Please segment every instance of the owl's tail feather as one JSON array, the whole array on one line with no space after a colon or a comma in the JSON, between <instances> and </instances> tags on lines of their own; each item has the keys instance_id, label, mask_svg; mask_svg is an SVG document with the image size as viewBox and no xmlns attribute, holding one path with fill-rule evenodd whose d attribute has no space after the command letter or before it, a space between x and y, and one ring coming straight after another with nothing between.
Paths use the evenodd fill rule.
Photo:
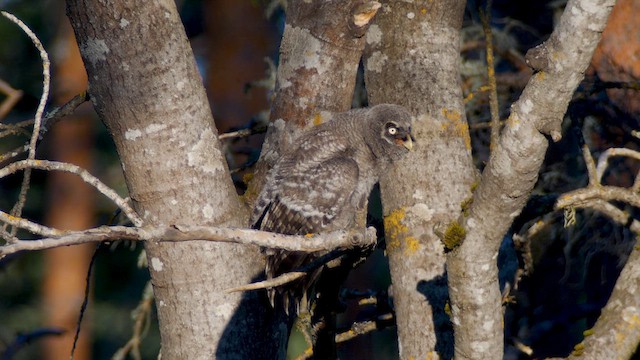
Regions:
<instances>
[{"instance_id":1,"label":"owl's tail feather","mask_svg":"<svg viewBox=\"0 0 640 360\"><path fill-rule=\"evenodd\" d=\"M287 314L293 313L299 314L301 310L308 310L309 301L311 300L308 294L310 289L319 277L323 266L312 270L304 277L286 284L267 289L269 301L272 307L282 306ZM301 252L294 252L278 250L269 250L267 253L266 266L265 271L267 280L295 270L303 266L308 264L320 256Z\"/></svg>"}]
</instances>

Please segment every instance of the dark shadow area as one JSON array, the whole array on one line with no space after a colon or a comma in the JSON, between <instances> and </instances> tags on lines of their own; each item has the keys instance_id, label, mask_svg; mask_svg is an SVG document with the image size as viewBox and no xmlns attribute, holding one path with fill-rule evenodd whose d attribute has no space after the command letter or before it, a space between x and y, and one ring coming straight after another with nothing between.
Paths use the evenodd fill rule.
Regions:
<instances>
[{"instance_id":1,"label":"dark shadow area","mask_svg":"<svg viewBox=\"0 0 640 360\"><path fill-rule=\"evenodd\" d=\"M278 354L278 349L286 349L292 322L284 312L271 307L265 290L245 291L238 307L226 327L221 337L219 345L216 351L215 358L220 360L244 358L249 359L279 359L283 357ZM264 280L264 274L253 277L252 282ZM232 349L244 349L242 354L234 353ZM255 339L265 339L256 343ZM271 346L263 346L267 343Z\"/></svg>"},{"instance_id":2,"label":"dark shadow area","mask_svg":"<svg viewBox=\"0 0 640 360\"><path fill-rule=\"evenodd\" d=\"M454 347L453 328L451 322L451 318L447 312L449 300L447 276L446 273L430 280L423 280L418 283L416 290L424 296L431 306L436 333L436 344L435 349L443 360L453 359Z\"/></svg>"}]
</instances>

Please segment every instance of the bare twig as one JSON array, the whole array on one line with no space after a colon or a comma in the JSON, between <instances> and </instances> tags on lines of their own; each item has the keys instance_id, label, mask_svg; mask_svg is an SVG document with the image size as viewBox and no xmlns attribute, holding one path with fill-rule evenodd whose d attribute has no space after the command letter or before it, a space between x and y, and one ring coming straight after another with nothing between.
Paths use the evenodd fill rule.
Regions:
<instances>
[{"instance_id":1,"label":"bare twig","mask_svg":"<svg viewBox=\"0 0 640 360\"><path fill-rule=\"evenodd\" d=\"M70 359L73 360L79 337L80 334L82 321L88 305L90 289L91 281L91 277L93 270L94 264L98 254L100 247L99 243L95 249L90 262L88 266L87 274L85 282L85 291L78 318L71 351Z\"/></svg>"},{"instance_id":2,"label":"bare twig","mask_svg":"<svg viewBox=\"0 0 640 360\"><path fill-rule=\"evenodd\" d=\"M260 281L245 285L224 290L226 293L230 293L244 291L250 291L254 290L267 289L283 285L294 281L303 277L307 275L308 271L312 270L314 269L308 269L310 270L300 268L283 274L268 280ZM306 269L308 266L305 266Z\"/></svg>"},{"instance_id":3,"label":"bare twig","mask_svg":"<svg viewBox=\"0 0 640 360\"><path fill-rule=\"evenodd\" d=\"M23 95L23 91L12 88L9 84L2 80L0 80L0 92L1 92L7 95L6 99L0 104L0 120L4 119L10 111L15 105Z\"/></svg>"},{"instance_id":4,"label":"bare twig","mask_svg":"<svg viewBox=\"0 0 640 360\"><path fill-rule=\"evenodd\" d=\"M640 152L633 150L625 148L610 148L603 152L598 159L596 171L597 177L598 182L601 182L603 176L608 164L610 158L616 156L624 156L632 158L640 161Z\"/></svg>"},{"instance_id":5,"label":"bare twig","mask_svg":"<svg viewBox=\"0 0 640 360\"><path fill-rule=\"evenodd\" d=\"M489 94L490 98L491 126L491 134L490 149L495 149L499 140L500 132L500 119L495 72L493 45L493 39L492 30L490 24L490 13L492 5L492 0L487 1L486 9L480 11L480 15L486 40L486 50L487 72L488 83L490 90Z\"/></svg>"},{"instance_id":6,"label":"bare twig","mask_svg":"<svg viewBox=\"0 0 640 360\"><path fill-rule=\"evenodd\" d=\"M5 213L5 212L0 211L0 220L6 224L13 226L15 228L21 228L38 235L52 237L56 237L64 235L66 233L64 231L47 227L31 221ZM17 243L23 242L19 240L17 242L15 239L11 240L7 237L2 236L9 242ZM11 234L3 230L1 233L13 236L15 234Z\"/></svg>"},{"instance_id":7,"label":"bare twig","mask_svg":"<svg viewBox=\"0 0 640 360\"><path fill-rule=\"evenodd\" d=\"M50 328L43 328L24 334L19 334L14 341L7 346L3 352L0 357L1 360L8 360L13 359L18 350L24 346L31 343L37 339L49 336L58 336L64 333L64 329Z\"/></svg>"},{"instance_id":8,"label":"bare twig","mask_svg":"<svg viewBox=\"0 0 640 360\"><path fill-rule=\"evenodd\" d=\"M32 119L31 121L22 121L18 123L14 124L1 124L0 122L0 127L3 131L0 132L0 138L17 134L28 135L32 134L23 127L25 127L33 123Z\"/></svg>"},{"instance_id":9,"label":"bare twig","mask_svg":"<svg viewBox=\"0 0 640 360\"><path fill-rule=\"evenodd\" d=\"M29 147L28 143L25 144L14 149L10 151L0 155L0 164L7 162L15 158L28 151Z\"/></svg>"},{"instance_id":10,"label":"bare twig","mask_svg":"<svg viewBox=\"0 0 640 360\"><path fill-rule=\"evenodd\" d=\"M76 108L88 100L88 94L85 92L77 95L68 102L61 106L54 109L45 115L42 121L39 137L41 139L55 123L74 112ZM0 155L0 164L4 163L17 157L30 150L29 141L23 145L16 148L4 154ZM13 127L25 127L34 124L34 119L30 120L26 120L13 125Z\"/></svg>"},{"instance_id":11,"label":"bare twig","mask_svg":"<svg viewBox=\"0 0 640 360\"><path fill-rule=\"evenodd\" d=\"M140 352L140 344L145 335L148 330L150 322L150 317L154 299L152 283L148 281L144 289L142 297L137 307L132 313L134 320L133 332L132 336L124 346L117 350L112 357L112 360L124 360L127 354L130 354L134 360L141 360L142 358Z\"/></svg>"},{"instance_id":12,"label":"bare twig","mask_svg":"<svg viewBox=\"0 0 640 360\"><path fill-rule=\"evenodd\" d=\"M353 323L350 329L344 331L337 334L335 338L336 343L342 343L350 340L356 337L382 328L379 324L388 323L393 323L394 317L392 313L389 313L378 316L376 320L372 320Z\"/></svg>"},{"instance_id":13,"label":"bare twig","mask_svg":"<svg viewBox=\"0 0 640 360\"><path fill-rule=\"evenodd\" d=\"M289 283L307 275L310 272L341 256L345 252L338 250L336 250L317 258L305 265L291 271L270 279L249 284L225 290L225 292L229 293L241 291L247 291L271 288L283 285Z\"/></svg>"},{"instance_id":14,"label":"bare twig","mask_svg":"<svg viewBox=\"0 0 640 360\"><path fill-rule=\"evenodd\" d=\"M50 63L48 55L42 44L38 38L29 27L13 15L2 10L2 15L19 26L31 40L39 52L42 61L43 71L43 90L34 120L34 125L31 139L29 145L28 159L35 159L36 146L39 134L42 117L49 93L50 81ZM23 208L26 201L26 197L29 187L31 175L31 169L27 168L24 172L20 191L17 202L10 213L14 216L20 216ZM13 235L17 230L13 228L12 233Z\"/></svg>"},{"instance_id":15,"label":"bare twig","mask_svg":"<svg viewBox=\"0 0 640 360\"><path fill-rule=\"evenodd\" d=\"M589 187L569 192L559 197L555 205L556 209L561 209L572 206L581 207L593 200L599 199L609 201L621 201L629 204L635 207L640 207L640 196L632 191L628 189L612 186L604 186L600 187Z\"/></svg>"},{"instance_id":16,"label":"bare twig","mask_svg":"<svg viewBox=\"0 0 640 360\"><path fill-rule=\"evenodd\" d=\"M43 91L36 113L34 121L34 127L32 137L30 143L29 158L32 159L35 157L36 143L38 138L42 117L49 93L50 83L50 63L48 55L42 44L38 38L29 27L13 15L5 11L1 11L2 15L13 22L20 27L31 40L39 52L43 65Z\"/></svg>"},{"instance_id":17,"label":"bare twig","mask_svg":"<svg viewBox=\"0 0 640 360\"><path fill-rule=\"evenodd\" d=\"M19 251L32 251L93 242L114 241L119 240L168 242L181 241L214 241L239 243L292 251L312 252L333 250L341 248L350 248L358 246L370 246L375 239L354 236L347 231L338 231L314 235L313 237L285 235L250 229L224 228L200 226L187 226L175 225L153 227L149 226L137 227L113 226L109 227L105 226L81 231L62 231L44 227L38 228L39 232L52 232L45 238L34 240L22 240L0 247L0 257L15 253ZM14 221L10 224L24 225L24 223Z\"/></svg>"},{"instance_id":18,"label":"bare twig","mask_svg":"<svg viewBox=\"0 0 640 360\"><path fill-rule=\"evenodd\" d=\"M597 173L596 166L594 160L586 143L583 143L581 148L588 174L589 184L591 186L597 186L601 183L599 181L600 177Z\"/></svg>"},{"instance_id":19,"label":"bare twig","mask_svg":"<svg viewBox=\"0 0 640 360\"><path fill-rule=\"evenodd\" d=\"M126 200L121 197L113 190L87 171L76 165L66 163L43 160L23 160L11 164L1 169L0 170L0 179L19 170L28 169L52 170L72 173L77 175L87 183L91 185L117 205L132 222L135 226L141 226L143 222Z\"/></svg>"}]
</instances>

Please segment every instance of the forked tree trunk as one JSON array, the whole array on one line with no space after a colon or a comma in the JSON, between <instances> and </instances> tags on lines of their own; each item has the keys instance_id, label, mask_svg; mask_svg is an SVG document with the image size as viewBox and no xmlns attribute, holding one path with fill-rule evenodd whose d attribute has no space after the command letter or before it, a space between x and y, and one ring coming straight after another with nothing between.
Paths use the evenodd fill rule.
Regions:
<instances>
[{"instance_id":1,"label":"forked tree trunk","mask_svg":"<svg viewBox=\"0 0 640 360\"><path fill-rule=\"evenodd\" d=\"M68 11L89 76L89 91L96 110L113 136L122 164L130 196L136 209L147 225L166 224L214 225L242 227L247 223L247 212L238 199L227 170L207 100L191 50L173 0L128 1L68 0ZM278 335L271 332L271 323L262 292L225 294L225 289L248 283L263 270L263 260L257 248L240 245L206 242L162 243L147 242L146 248L159 317L163 359L276 358Z\"/></svg>"}]
</instances>

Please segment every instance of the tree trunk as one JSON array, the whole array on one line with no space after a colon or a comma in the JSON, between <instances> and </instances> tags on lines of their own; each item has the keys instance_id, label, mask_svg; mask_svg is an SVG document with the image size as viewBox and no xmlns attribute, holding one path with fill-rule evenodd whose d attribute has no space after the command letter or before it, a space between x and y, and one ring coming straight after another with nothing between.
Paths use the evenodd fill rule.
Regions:
<instances>
[{"instance_id":1,"label":"tree trunk","mask_svg":"<svg viewBox=\"0 0 640 360\"><path fill-rule=\"evenodd\" d=\"M329 112L342 112L350 109L355 85L357 70L364 46L364 34L379 6L378 2L313 0L290 2L287 11L286 23L280 49L280 59L277 73L275 95L270 117L272 124L268 131L254 178L244 198L251 204L258 195L266 174L280 154L300 133L303 128L326 121L330 116Z\"/></svg>"},{"instance_id":2,"label":"tree trunk","mask_svg":"<svg viewBox=\"0 0 640 360\"><path fill-rule=\"evenodd\" d=\"M536 72L531 78L518 101L514 103L497 145L493 148L468 213L461 225L466 231L466 237L460 247L450 253L447 260L450 294L455 335L455 358L460 359L502 359L504 346L502 300L498 280L497 258L499 247L514 218L519 214L528 199L535 184L548 146L548 136L557 141L561 136L561 123L572 95L583 77L615 0L570 0L558 25L549 39L527 53L527 62Z\"/></svg>"},{"instance_id":3,"label":"tree trunk","mask_svg":"<svg viewBox=\"0 0 640 360\"><path fill-rule=\"evenodd\" d=\"M367 47L365 57L365 79L370 104L397 103L408 107L416 117L414 129L416 140L416 150L400 162L388 176L380 181L385 219L385 230L393 287L393 296L398 328L398 337L401 359L422 358L451 358L453 352L452 331L449 318L445 313L447 298L447 280L443 247L432 229L440 223L448 223L458 218L462 202L470 197L475 171L471 157L470 141L461 92L459 45L462 20L465 4L463 0L449 1L439 0L408 3L396 0L384 6L367 33Z\"/></svg>"},{"instance_id":4,"label":"tree trunk","mask_svg":"<svg viewBox=\"0 0 640 360\"><path fill-rule=\"evenodd\" d=\"M148 225L171 224L197 225L246 226L247 212L238 199L228 173L206 97L189 44L173 1L117 1L106 4L96 0L68 0L68 12L78 40L89 78L91 98L98 113L111 132L121 160L130 196L137 211ZM225 294L224 289L246 284L263 272L264 264L257 248L233 244L204 242L162 243L146 242L146 248L159 317L163 359L195 359L276 358L277 341L281 336L272 332L270 315L263 292Z\"/></svg>"}]
</instances>

